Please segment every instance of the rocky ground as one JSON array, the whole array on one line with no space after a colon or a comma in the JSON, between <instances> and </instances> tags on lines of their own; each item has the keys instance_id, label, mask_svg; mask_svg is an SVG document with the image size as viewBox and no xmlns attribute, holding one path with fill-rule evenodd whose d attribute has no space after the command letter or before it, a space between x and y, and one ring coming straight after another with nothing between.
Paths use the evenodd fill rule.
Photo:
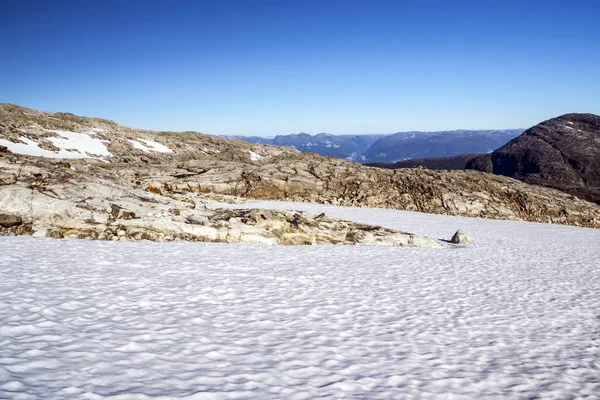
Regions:
<instances>
[{"instance_id":1,"label":"rocky ground","mask_svg":"<svg viewBox=\"0 0 600 400\"><path fill-rule=\"evenodd\" d=\"M76 174L79 168L85 170L88 165L82 164L73 165L59 161L44 160L44 166L50 168L54 173L48 174L45 169L27 163L11 164L20 166L11 174L11 165L0 157L0 167L11 176L8 183L0 187L0 235L28 235L58 238L87 238L111 240L192 241L291 245L322 244L353 244L434 247L446 246L438 241L398 231L336 219L322 214L316 216L309 213L255 209L229 209L214 201L215 197L194 193L179 195L162 196L122 182L98 177L94 174ZM240 203L244 199L222 196L217 199Z\"/></svg>"},{"instance_id":2,"label":"rocky ground","mask_svg":"<svg viewBox=\"0 0 600 400\"><path fill-rule=\"evenodd\" d=\"M442 246L439 242L407 234L309 214L252 210L215 209L214 202L243 202L246 198L313 202L364 207L378 207L420 211L429 213L556 223L600 228L600 207L556 190L529 185L510 178L473 171L433 171L422 168L387 170L363 166L351 162L299 152L292 148L247 143L217 138L195 132L174 133L139 130L122 126L110 121L58 113L45 113L10 105L0 105L0 214L5 214L5 223L0 218L0 234L31 234L56 237L86 237L117 240L133 239L244 242L283 244L311 244L326 243Z\"/></svg>"}]
</instances>

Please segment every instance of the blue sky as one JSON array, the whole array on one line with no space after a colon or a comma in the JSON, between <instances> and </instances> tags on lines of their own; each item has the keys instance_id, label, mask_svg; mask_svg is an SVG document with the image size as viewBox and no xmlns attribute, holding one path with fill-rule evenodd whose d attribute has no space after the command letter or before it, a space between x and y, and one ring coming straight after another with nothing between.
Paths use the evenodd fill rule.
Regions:
<instances>
[{"instance_id":1,"label":"blue sky","mask_svg":"<svg viewBox=\"0 0 600 400\"><path fill-rule=\"evenodd\" d=\"M278 1L246 0L194 1L48 1L2 0L0 10L0 101L47 111L62 111L111 119L130 126L160 130L193 130L215 134L243 134L272 135L298 132L365 133L392 133L397 131L528 127L546 119L570 112L600 112L600 5L598 1L353 1Z\"/></svg>"}]
</instances>

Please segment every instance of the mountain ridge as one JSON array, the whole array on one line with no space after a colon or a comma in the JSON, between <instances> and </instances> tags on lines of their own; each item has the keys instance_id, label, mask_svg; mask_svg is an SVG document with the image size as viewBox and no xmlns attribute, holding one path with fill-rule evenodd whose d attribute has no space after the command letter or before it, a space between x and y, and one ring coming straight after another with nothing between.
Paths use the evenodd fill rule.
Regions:
<instances>
[{"instance_id":1,"label":"mountain ridge","mask_svg":"<svg viewBox=\"0 0 600 400\"><path fill-rule=\"evenodd\" d=\"M475 157L482 155L481 153L466 153L453 156L445 157L417 158L404 160L393 163L367 163L363 165L381 168L395 169L404 168L411 168L422 167L434 170L464 170L468 162Z\"/></svg>"},{"instance_id":2,"label":"mountain ridge","mask_svg":"<svg viewBox=\"0 0 600 400\"><path fill-rule=\"evenodd\" d=\"M105 231L108 237L140 238L189 238L192 231L206 240L227 240L226 232L238 232L229 240L236 240L258 229L248 217L236 217L224 212L204 212L209 201L243 202L249 199L299 201L360 207L379 207L450 215L545 222L600 228L600 207L556 190L529 185L510 178L473 171L435 171L424 169L382 170L340 159L301 152L290 147L282 147L224 139L195 132L158 132L125 127L110 121L81 117L63 113L46 113L15 106L0 106L0 202L6 210L18 211L18 217L30 224L44 226L47 234L98 235ZM319 228L341 226L330 220L324 225L313 217L296 220L283 214L273 217L273 223L288 227L305 220ZM360 227L345 225L343 229L359 232Z\"/></svg>"},{"instance_id":3,"label":"mountain ridge","mask_svg":"<svg viewBox=\"0 0 600 400\"><path fill-rule=\"evenodd\" d=\"M296 134L280 135L270 138L255 136L220 136L226 138L246 141L250 143L290 146L302 151L340 158L361 163L383 163L394 162L414 158L427 158L449 156L454 156L464 153L481 153L493 150L523 132L525 129L481 130L471 130L460 129L441 131L417 131L399 132L391 134L370 134L356 135L320 133L312 135L303 132Z\"/></svg>"},{"instance_id":4,"label":"mountain ridge","mask_svg":"<svg viewBox=\"0 0 600 400\"><path fill-rule=\"evenodd\" d=\"M514 178L529 183L558 189L575 195L593 202L600 203L600 116L587 113L570 113L544 121L528 129L521 135L489 154L479 156L468 162L467 168Z\"/></svg>"}]
</instances>

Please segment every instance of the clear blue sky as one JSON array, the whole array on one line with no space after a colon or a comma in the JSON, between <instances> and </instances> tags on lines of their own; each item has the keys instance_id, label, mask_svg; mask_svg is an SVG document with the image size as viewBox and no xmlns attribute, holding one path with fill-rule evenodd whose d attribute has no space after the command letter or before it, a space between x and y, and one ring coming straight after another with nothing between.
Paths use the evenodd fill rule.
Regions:
<instances>
[{"instance_id":1,"label":"clear blue sky","mask_svg":"<svg viewBox=\"0 0 600 400\"><path fill-rule=\"evenodd\" d=\"M396 131L525 127L568 112L589 112L600 114L600 0L577 1L529 0L485 1L352 1L219 0L211 1L59 1L0 0L0 101L47 111L62 111L111 119L127 125L158 130L194 130L215 134L246 134L269 135L299 132L364 133L391 133Z\"/></svg>"}]
</instances>

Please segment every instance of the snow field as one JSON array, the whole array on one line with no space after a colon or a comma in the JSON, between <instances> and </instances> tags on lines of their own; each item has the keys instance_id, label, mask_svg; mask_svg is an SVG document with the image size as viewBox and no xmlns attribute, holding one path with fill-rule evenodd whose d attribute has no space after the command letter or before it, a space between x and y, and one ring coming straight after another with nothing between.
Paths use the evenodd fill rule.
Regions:
<instances>
[{"instance_id":1,"label":"snow field","mask_svg":"<svg viewBox=\"0 0 600 400\"><path fill-rule=\"evenodd\" d=\"M478 246L436 249L353 246L305 246L289 247L204 243L122 243L80 240L57 240L22 237L0 238L0 398L15 399L51 398L114 399L178 398L201 399L311 399L316 398L413 399L600 398L600 230L517 222L461 218L386 210L360 209L304 204L259 202L258 207L302 209L446 239L461 228L478 240Z\"/></svg>"}]
</instances>

